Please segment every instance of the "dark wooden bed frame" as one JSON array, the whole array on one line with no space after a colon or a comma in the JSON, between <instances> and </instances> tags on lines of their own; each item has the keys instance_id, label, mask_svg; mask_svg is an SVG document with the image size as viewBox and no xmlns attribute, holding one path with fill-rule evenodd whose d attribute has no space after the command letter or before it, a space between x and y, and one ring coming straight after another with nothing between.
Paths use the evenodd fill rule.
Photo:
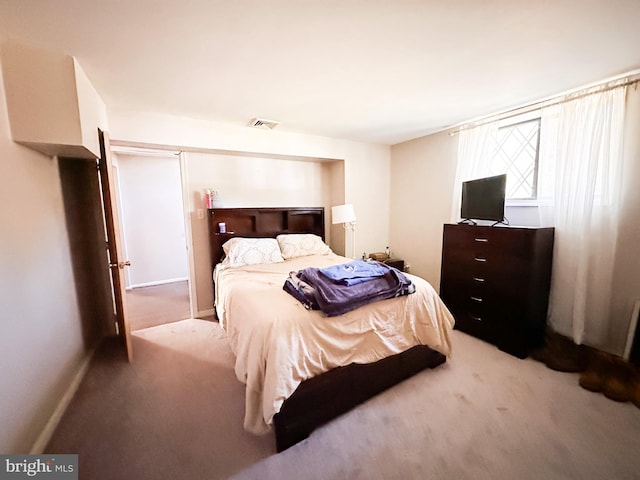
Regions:
<instances>
[{"instance_id":1,"label":"dark wooden bed frame","mask_svg":"<svg viewBox=\"0 0 640 480\"><path fill-rule=\"evenodd\" d=\"M384 390L427 368L433 368L445 362L446 357L426 346L419 345L399 354L391 356L370 364L353 364L331 370L301 383L291 396L283 404L280 411L274 416L274 422L277 452L280 452L308 437L315 428L342 414ZM251 237L274 237L281 233L313 233L325 239L325 228L324 207L294 207L290 208L216 208L208 211L212 268L223 259L222 244L234 236ZM226 233L220 233L219 223L225 223Z\"/></svg>"}]
</instances>

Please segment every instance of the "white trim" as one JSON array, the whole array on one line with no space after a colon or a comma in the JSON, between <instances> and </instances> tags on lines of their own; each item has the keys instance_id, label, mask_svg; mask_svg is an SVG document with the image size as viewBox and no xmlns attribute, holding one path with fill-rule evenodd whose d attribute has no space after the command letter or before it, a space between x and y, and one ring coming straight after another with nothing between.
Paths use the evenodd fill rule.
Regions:
<instances>
[{"instance_id":1,"label":"white trim","mask_svg":"<svg viewBox=\"0 0 640 480\"><path fill-rule=\"evenodd\" d=\"M131 285L125 289L127 290L131 290L136 288L140 288L144 287L161 285L181 282L189 280L189 277L180 277L178 278L155 281Z\"/></svg>"},{"instance_id":2,"label":"white trim","mask_svg":"<svg viewBox=\"0 0 640 480\"><path fill-rule=\"evenodd\" d=\"M57 405L43 429L30 450L31 455L43 454L46 447L50 440L62 417L78 389L88 370L92 359L96 351L95 347L86 354L63 396L60 399Z\"/></svg>"},{"instance_id":3,"label":"white trim","mask_svg":"<svg viewBox=\"0 0 640 480\"><path fill-rule=\"evenodd\" d=\"M111 151L121 155L144 156L160 157L165 158L179 155L180 151L173 149L166 149L145 147L125 146L111 143Z\"/></svg>"},{"instance_id":4,"label":"white trim","mask_svg":"<svg viewBox=\"0 0 640 480\"><path fill-rule=\"evenodd\" d=\"M198 311L196 315L193 317L191 318L196 318L213 315L215 314L215 309L211 308L213 309L210 309L202 311Z\"/></svg>"},{"instance_id":5,"label":"white trim","mask_svg":"<svg viewBox=\"0 0 640 480\"><path fill-rule=\"evenodd\" d=\"M505 199L505 207L539 207L539 199Z\"/></svg>"},{"instance_id":6,"label":"white trim","mask_svg":"<svg viewBox=\"0 0 640 480\"><path fill-rule=\"evenodd\" d=\"M126 231L127 228L123 209L124 205L121 193L121 186L119 165L115 164L114 163L113 168L115 182L114 183L118 202L120 230L120 234L123 250L124 259L129 259ZM131 268L125 269L126 282L125 289L133 288L131 280Z\"/></svg>"},{"instance_id":7,"label":"white trim","mask_svg":"<svg viewBox=\"0 0 640 480\"><path fill-rule=\"evenodd\" d=\"M640 300L636 300L634 306L631 317L627 336L623 359L629 360L637 327L640 314Z\"/></svg>"},{"instance_id":8,"label":"white trim","mask_svg":"<svg viewBox=\"0 0 640 480\"><path fill-rule=\"evenodd\" d=\"M187 248L188 270L189 274L190 304L190 310L192 319L198 308L195 268L195 260L193 244L193 230L190 213L191 211L189 185L187 162L187 158L184 152L180 152L179 157L182 187L182 194L184 218L185 230L185 241ZM208 222L208 211L206 214L205 221Z\"/></svg>"},{"instance_id":9,"label":"white trim","mask_svg":"<svg viewBox=\"0 0 640 480\"><path fill-rule=\"evenodd\" d=\"M506 118L498 120L498 128L503 128L511 126L520 123L531 121L542 117L542 106L541 108L526 112Z\"/></svg>"}]
</instances>

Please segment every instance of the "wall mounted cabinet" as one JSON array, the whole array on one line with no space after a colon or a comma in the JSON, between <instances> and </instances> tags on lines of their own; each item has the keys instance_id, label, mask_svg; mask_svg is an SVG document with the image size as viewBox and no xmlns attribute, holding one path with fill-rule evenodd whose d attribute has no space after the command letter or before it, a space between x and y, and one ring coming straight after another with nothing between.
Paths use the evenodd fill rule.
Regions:
<instances>
[{"instance_id":1,"label":"wall mounted cabinet","mask_svg":"<svg viewBox=\"0 0 640 480\"><path fill-rule=\"evenodd\" d=\"M58 156L93 159L99 157L100 152L97 129L108 130L106 109L105 105L78 62L74 57L59 53L36 49L9 43L4 43L1 50L2 60L2 73L5 89L12 139L16 142L50 156Z\"/></svg>"}]
</instances>

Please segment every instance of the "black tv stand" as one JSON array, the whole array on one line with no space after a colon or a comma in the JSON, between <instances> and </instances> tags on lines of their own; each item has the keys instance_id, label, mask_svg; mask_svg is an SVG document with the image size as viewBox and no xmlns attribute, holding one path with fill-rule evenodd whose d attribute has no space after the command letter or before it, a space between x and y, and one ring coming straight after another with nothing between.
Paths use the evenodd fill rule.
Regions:
<instances>
[{"instance_id":1,"label":"black tv stand","mask_svg":"<svg viewBox=\"0 0 640 480\"><path fill-rule=\"evenodd\" d=\"M509 226L509 221L505 218L501 219L503 220L497 221L490 226L493 227L500 224L507 226Z\"/></svg>"},{"instance_id":2,"label":"black tv stand","mask_svg":"<svg viewBox=\"0 0 640 480\"><path fill-rule=\"evenodd\" d=\"M462 219L462 220L457 223L459 224L464 224L477 225L477 222L471 219L467 218L466 219Z\"/></svg>"},{"instance_id":3,"label":"black tv stand","mask_svg":"<svg viewBox=\"0 0 640 480\"><path fill-rule=\"evenodd\" d=\"M459 221L457 225L472 225L477 226L478 224L474 219L466 218ZM509 221L505 218L501 219L503 220L496 221L492 224L487 226L493 227L501 224L505 226L510 226Z\"/></svg>"}]
</instances>

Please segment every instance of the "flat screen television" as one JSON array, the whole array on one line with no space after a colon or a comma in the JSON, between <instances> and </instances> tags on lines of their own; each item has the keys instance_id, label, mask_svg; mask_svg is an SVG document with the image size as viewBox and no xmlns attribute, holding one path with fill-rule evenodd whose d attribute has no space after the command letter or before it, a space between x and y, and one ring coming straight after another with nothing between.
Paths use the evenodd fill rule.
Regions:
<instances>
[{"instance_id":1,"label":"flat screen television","mask_svg":"<svg viewBox=\"0 0 640 480\"><path fill-rule=\"evenodd\" d=\"M463 221L486 220L497 222L504 222L504 214L506 190L506 174L495 176L477 179L463 182L462 187L461 217Z\"/></svg>"}]
</instances>

